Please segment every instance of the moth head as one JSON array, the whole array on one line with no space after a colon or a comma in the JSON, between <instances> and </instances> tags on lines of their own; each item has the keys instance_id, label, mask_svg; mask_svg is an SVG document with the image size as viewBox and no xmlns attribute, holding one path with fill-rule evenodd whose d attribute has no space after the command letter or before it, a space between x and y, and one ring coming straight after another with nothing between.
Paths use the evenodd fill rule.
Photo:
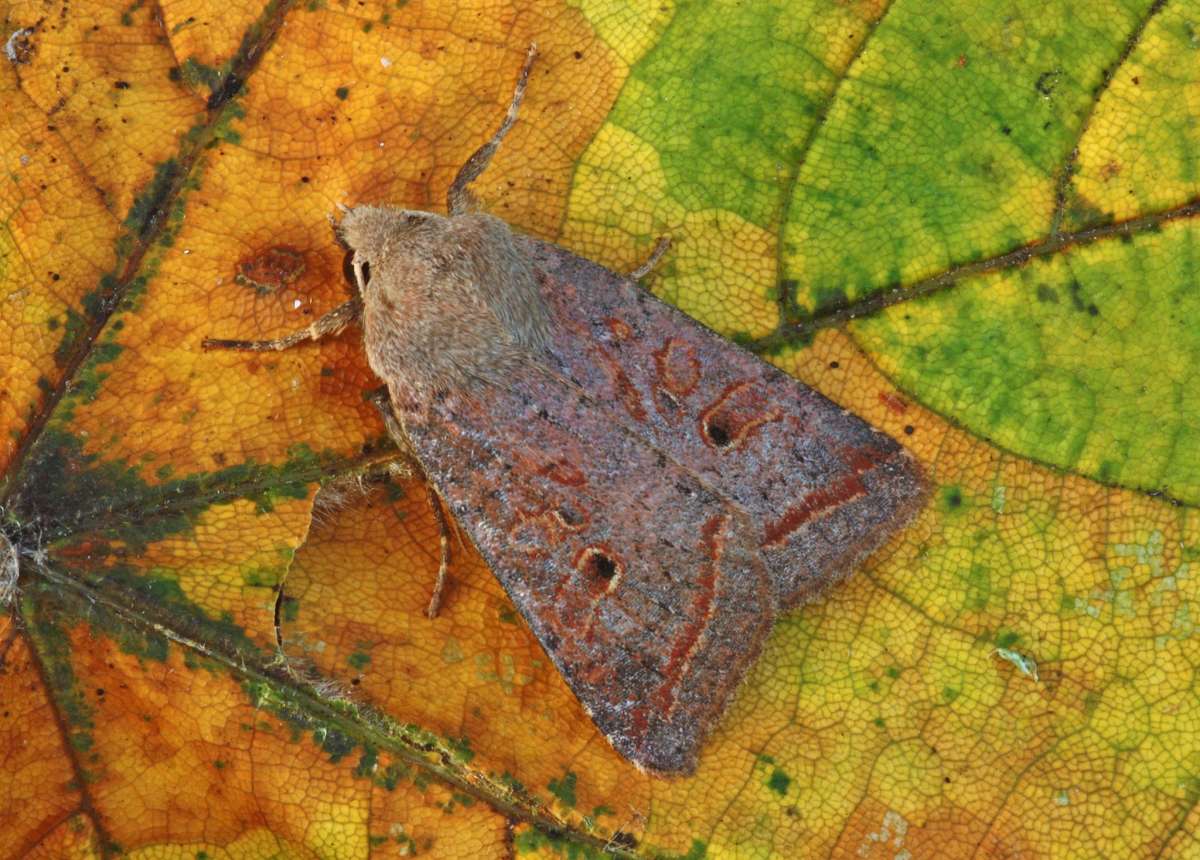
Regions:
<instances>
[{"instance_id":1,"label":"moth head","mask_svg":"<svg viewBox=\"0 0 1200 860\"><path fill-rule=\"evenodd\" d=\"M343 209L344 215L335 228L340 240L353 252L352 263L359 290L364 291L369 281L370 268L412 238L411 234L439 218L436 214L423 211L364 205Z\"/></svg>"}]
</instances>

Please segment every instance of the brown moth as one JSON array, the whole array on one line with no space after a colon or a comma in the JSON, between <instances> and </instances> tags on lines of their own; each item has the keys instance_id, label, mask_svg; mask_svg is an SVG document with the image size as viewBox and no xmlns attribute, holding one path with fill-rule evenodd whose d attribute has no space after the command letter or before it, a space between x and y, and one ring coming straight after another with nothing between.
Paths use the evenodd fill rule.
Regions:
<instances>
[{"instance_id":1,"label":"brown moth","mask_svg":"<svg viewBox=\"0 0 1200 860\"><path fill-rule=\"evenodd\" d=\"M617 750L640 768L663 774L691 773L701 745L759 651L779 612L811 598L841 578L915 512L925 492L920 469L900 445L811 389L708 330L620 275L553 245L520 235L495 216L471 210L466 186L482 172L515 119L535 53L531 48L503 125L464 165L448 192L448 214L362 205L346 211L337 231L350 250L361 297L340 306L303 332L277 341L206 341L211 348L278 349L338 331L361 314L367 359L390 393L389 424L491 568L587 712Z\"/></svg>"}]
</instances>

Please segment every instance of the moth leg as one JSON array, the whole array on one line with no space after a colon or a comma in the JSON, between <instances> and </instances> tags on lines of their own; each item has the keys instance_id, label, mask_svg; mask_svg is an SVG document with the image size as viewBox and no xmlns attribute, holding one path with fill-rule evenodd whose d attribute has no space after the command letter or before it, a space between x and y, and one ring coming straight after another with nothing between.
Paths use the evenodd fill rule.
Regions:
<instances>
[{"instance_id":1,"label":"moth leg","mask_svg":"<svg viewBox=\"0 0 1200 860\"><path fill-rule=\"evenodd\" d=\"M422 477L426 486L431 507L439 527L439 541L440 547L439 566L434 585L426 612L428 618L432 619L437 616L448 575L450 560L449 522L444 510L441 497L436 488L422 472ZM403 452L417 462L403 430L393 411L386 389L382 389L371 398L382 417L389 435ZM461 546L461 534L459 540Z\"/></svg>"},{"instance_id":2,"label":"moth leg","mask_svg":"<svg viewBox=\"0 0 1200 860\"><path fill-rule=\"evenodd\" d=\"M443 501L433 485L427 481L427 487L430 493L431 507L439 526L439 539L440 547L439 568L426 612L428 618L433 619L437 617L448 573L450 554L449 527L443 507Z\"/></svg>"},{"instance_id":3,"label":"moth leg","mask_svg":"<svg viewBox=\"0 0 1200 860\"><path fill-rule=\"evenodd\" d=\"M223 349L247 351L281 351L306 341L317 341L324 337L340 332L349 324L357 319L361 310L361 301L356 298L342 304L320 317L305 329L274 340L233 340L206 338L201 342L204 350Z\"/></svg>"},{"instance_id":4,"label":"moth leg","mask_svg":"<svg viewBox=\"0 0 1200 860\"><path fill-rule=\"evenodd\" d=\"M669 237L660 237L647 260L628 274L628 278L634 281L638 281L650 274L661 260L671 245L671 241Z\"/></svg>"},{"instance_id":5,"label":"moth leg","mask_svg":"<svg viewBox=\"0 0 1200 860\"><path fill-rule=\"evenodd\" d=\"M536 44L531 44L528 50L526 59L520 72L510 105L504 120L492 138L476 150L458 172L447 193L447 208L450 215L464 214L471 207L472 197L467 188L487 167L503 139L516 121L518 110L524 95L532 65L538 53Z\"/></svg>"}]
</instances>

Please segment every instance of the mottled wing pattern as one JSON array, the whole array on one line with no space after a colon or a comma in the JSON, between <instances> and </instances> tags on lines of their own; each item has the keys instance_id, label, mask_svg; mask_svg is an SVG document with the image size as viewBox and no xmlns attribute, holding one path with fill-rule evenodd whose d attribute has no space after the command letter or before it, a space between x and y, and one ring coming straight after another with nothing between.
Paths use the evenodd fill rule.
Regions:
<instances>
[{"instance_id":1,"label":"mottled wing pattern","mask_svg":"<svg viewBox=\"0 0 1200 860\"><path fill-rule=\"evenodd\" d=\"M552 312L555 336L552 349L561 373L575 381L595 402L606 404L612 418L686 468L716 494L747 512L781 608L797 605L850 572L854 565L915 513L924 495L924 481L916 463L896 442L811 389L658 300L631 281L557 246L521 237L540 274L541 287Z\"/></svg>"},{"instance_id":2,"label":"mottled wing pattern","mask_svg":"<svg viewBox=\"0 0 1200 860\"><path fill-rule=\"evenodd\" d=\"M752 527L744 512L613 417L613 405L594 401L574 385L546 371L532 368L512 375L506 385L482 388L476 400L452 394L435 401L425 413L394 392L393 403L423 467L583 705L617 750L641 767L666 774L693 771L698 747L757 654L775 616L775 600Z\"/></svg>"}]
</instances>

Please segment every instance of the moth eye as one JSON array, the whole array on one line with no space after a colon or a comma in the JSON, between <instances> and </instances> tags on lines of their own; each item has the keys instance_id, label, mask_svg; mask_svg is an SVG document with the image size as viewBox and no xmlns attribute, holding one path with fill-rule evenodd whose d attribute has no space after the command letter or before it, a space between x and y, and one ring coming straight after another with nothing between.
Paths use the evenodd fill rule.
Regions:
<instances>
[{"instance_id":1,"label":"moth eye","mask_svg":"<svg viewBox=\"0 0 1200 860\"><path fill-rule=\"evenodd\" d=\"M360 285L356 276L355 263L355 252L351 250L346 252L343 258L342 268L344 279L357 291ZM362 286L366 286L369 282L370 278L370 270L369 263L364 260L359 266L359 270L362 278Z\"/></svg>"}]
</instances>

